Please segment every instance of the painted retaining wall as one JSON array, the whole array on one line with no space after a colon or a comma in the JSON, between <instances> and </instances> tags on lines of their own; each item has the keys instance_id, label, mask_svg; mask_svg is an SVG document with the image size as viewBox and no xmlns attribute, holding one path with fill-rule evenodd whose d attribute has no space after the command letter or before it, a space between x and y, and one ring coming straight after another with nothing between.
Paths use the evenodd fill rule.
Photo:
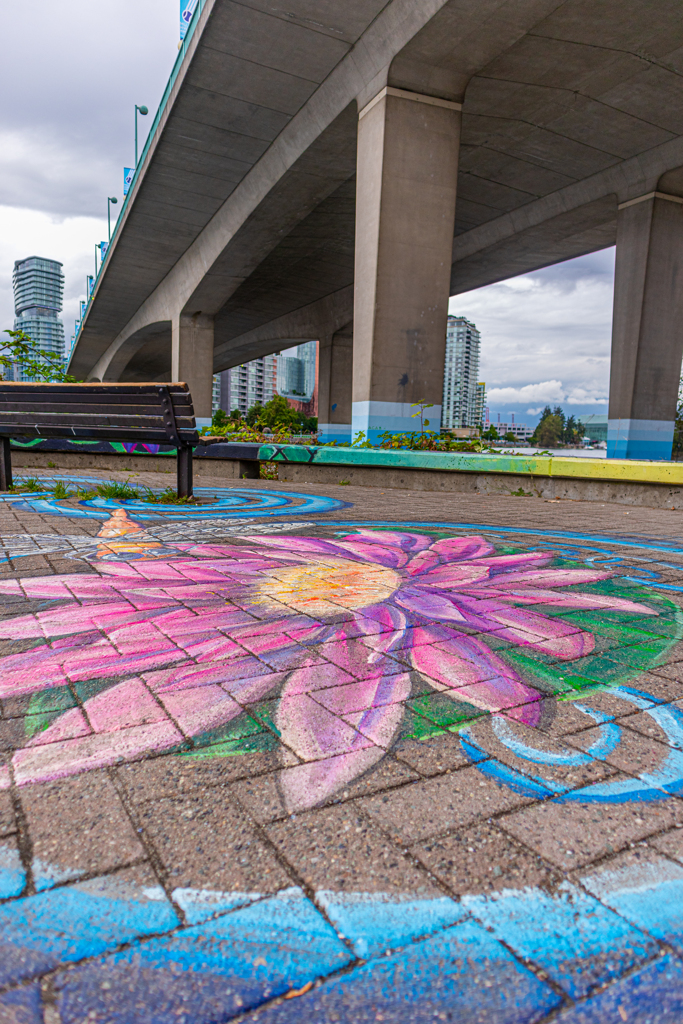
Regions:
<instances>
[{"instance_id":1,"label":"painted retaining wall","mask_svg":"<svg viewBox=\"0 0 683 1024\"><path fill-rule=\"evenodd\" d=\"M387 450L307 445L254 444L226 442L200 446L196 451L196 472L199 477L212 480L257 478L259 461L277 462L279 481L300 484L347 484L428 491L513 495L616 503L683 509L683 463L537 455L481 454ZM13 464L18 468L100 469L175 473L174 451L162 445L152 445L44 440L25 444L13 442Z\"/></svg>"}]
</instances>

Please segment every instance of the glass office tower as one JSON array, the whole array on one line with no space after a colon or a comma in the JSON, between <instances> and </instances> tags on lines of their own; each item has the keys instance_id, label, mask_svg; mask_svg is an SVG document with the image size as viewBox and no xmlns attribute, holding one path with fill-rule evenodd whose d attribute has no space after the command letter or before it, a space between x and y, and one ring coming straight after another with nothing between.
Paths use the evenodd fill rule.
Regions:
<instances>
[{"instance_id":1,"label":"glass office tower","mask_svg":"<svg viewBox=\"0 0 683 1024\"><path fill-rule=\"evenodd\" d=\"M14 329L24 331L40 349L46 350L65 358L65 340L63 324L58 315L61 311L63 302L64 278L61 262L33 256L14 263L13 282L15 313ZM6 371L5 375L10 379L25 380L32 379L16 368L14 373Z\"/></svg>"}]
</instances>

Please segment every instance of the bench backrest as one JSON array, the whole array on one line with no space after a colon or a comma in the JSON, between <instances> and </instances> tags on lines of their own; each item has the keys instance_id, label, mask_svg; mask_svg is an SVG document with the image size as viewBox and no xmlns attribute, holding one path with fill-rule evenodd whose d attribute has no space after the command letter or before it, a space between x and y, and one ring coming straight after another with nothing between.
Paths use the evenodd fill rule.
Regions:
<instances>
[{"instance_id":1,"label":"bench backrest","mask_svg":"<svg viewBox=\"0 0 683 1024\"><path fill-rule=\"evenodd\" d=\"M0 381L0 437L59 437L64 438L164 442L178 447L198 444L198 437L191 395L186 383L75 383L17 383Z\"/></svg>"}]
</instances>

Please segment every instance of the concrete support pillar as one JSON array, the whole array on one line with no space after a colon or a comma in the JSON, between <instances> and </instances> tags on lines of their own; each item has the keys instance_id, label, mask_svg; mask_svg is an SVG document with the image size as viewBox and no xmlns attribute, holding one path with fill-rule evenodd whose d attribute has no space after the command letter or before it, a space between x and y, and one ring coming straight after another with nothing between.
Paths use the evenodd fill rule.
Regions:
<instances>
[{"instance_id":1,"label":"concrete support pillar","mask_svg":"<svg viewBox=\"0 0 683 1024\"><path fill-rule=\"evenodd\" d=\"M231 404L231 370L229 369L221 372L220 377L220 408L228 414L232 411Z\"/></svg>"},{"instance_id":2,"label":"concrete support pillar","mask_svg":"<svg viewBox=\"0 0 683 1024\"><path fill-rule=\"evenodd\" d=\"M320 338L318 344L319 367L318 372L318 428L321 440L328 442L336 440L340 443L349 443L351 439L353 348L353 324L351 323L335 333Z\"/></svg>"},{"instance_id":3,"label":"concrete support pillar","mask_svg":"<svg viewBox=\"0 0 683 1024\"><path fill-rule=\"evenodd\" d=\"M201 314L175 316L172 322L172 378L174 382L185 382L189 386L193 402L197 426L211 426L212 411L213 363L214 329L213 317Z\"/></svg>"},{"instance_id":4,"label":"concrete support pillar","mask_svg":"<svg viewBox=\"0 0 683 1024\"><path fill-rule=\"evenodd\" d=\"M607 454L611 458L670 460L683 350L683 198L654 192L620 205L618 215Z\"/></svg>"},{"instance_id":5,"label":"concrete support pillar","mask_svg":"<svg viewBox=\"0 0 683 1024\"><path fill-rule=\"evenodd\" d=\"M458 103L386 87L359 113L354 308L354 348L352 432L364 431L372 441L383 431L402 432L416 429L411 403L431 402L430 429L440 429L448 303L451 269L461 112Z\"/></svg>"}]
</instances>

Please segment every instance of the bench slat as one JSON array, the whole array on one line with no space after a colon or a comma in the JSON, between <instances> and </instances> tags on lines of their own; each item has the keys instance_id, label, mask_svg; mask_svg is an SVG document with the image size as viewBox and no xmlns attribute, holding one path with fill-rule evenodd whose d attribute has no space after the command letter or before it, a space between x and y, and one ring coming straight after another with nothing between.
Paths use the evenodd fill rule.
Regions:
<instances>
[{"instance_id":1,"label":"bench slat","mask_svg":"<svg viewBox=\"0 0 683 1024\"><path fill-rule=\"evenodd\" d=\"M0 401L0 416L21 415L33 415L36 419L42 416L99 415L106 414L119 416L138 415L162 415L159 399L154 402L138 403L127 402L123 403L73 403L41 403L28 401L13 403Z\"/></svg>"},{"instance_id":2,"label":"bench slat","mask_svg":"<svg viewBox=\"0 0 683 1024\"><path fill-rule=\"evenodd\" d=\"M0 426L4 427L35 426L43 424L64 429L71 425L99 427L109 426L113 427L117 426L162 427L165 421L162 413L119 413L118 410L104 411L98 414L72 412L68 415L58 412L48 414L41 411L33 413L29 411L11 413L0 410ZM182 426L190 427L190 417L176 417L176 424L180 418ZM184 425L182 419L187 421Z\"/></svg>"},{"instance_id":3,"label":"bench slat","mask_svg":"<svg viewBox=\"0 0 683 1024\"><path fill-rule=\"evenodd\" d=\"M156 382L134 383L120 383L114 382L92 383L9 382L0 380L0 393L5 393L24 391L63 393L120 393L139 394L155 392L159 387L167 388L171 394L182 394L189 395L189 389L187 385L182 383Z\"/></svg>"}]
</instances>

